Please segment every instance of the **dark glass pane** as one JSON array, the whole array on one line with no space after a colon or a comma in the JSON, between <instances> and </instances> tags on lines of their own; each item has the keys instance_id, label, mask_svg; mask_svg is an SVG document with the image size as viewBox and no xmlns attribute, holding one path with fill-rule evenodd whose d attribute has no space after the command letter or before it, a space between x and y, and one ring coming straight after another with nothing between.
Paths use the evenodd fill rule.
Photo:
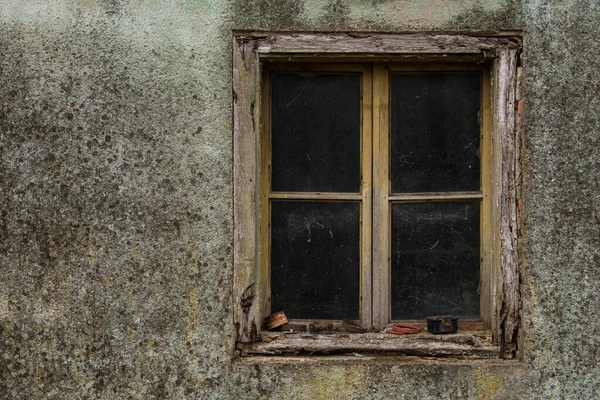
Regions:
<instances>
[{"instance_id":1,"label":"dark glass pane","mask_svg":"<svg viewBox=\"0 0 600 400\"><path fill-rule=\"evenodd\" d=\"M391 125L390 170L393 193L480 190L480 130L481 72L421 73L391 73Z\"/></svg>"},{"instance_id":2,"label":"dark glass pane","mask_svg":"<svg viewBox=\"0 0 600 400\"><path fill-rule=\"evenodd\" d=\"M360 245L360 202L327 202L273 201L271 212L271 290L272 312L284 310L288 318L305 319L359 319Z\"/></svg>"},{"instance_id":3,"label":"dark glass pane","mask_svg":"<svg viewBox=\"0 0 600 400\"><path fill-rule=\"evenodd\" d=\"M345 73L272 73L271 79L272 183L272 191L325 192L358 192L360 187L360 143L361 121L361 75Z\"/></svg>"},{"instance_id":4,"label":"dark glass pane","mask_svg":"<svg viewBox=\"0 0 600 400\"><path fill-rule=\"evenodd\" d=\"M447 203L428 203L392 204L392 250L391 267L392 273L391 290L392 296L391 307L393 320L423 319L428 316L443 315L453 315L465 318L479 318L479 300L478 289L480 273L480 202L449 202Z\"/></svg>"}]
</instances>

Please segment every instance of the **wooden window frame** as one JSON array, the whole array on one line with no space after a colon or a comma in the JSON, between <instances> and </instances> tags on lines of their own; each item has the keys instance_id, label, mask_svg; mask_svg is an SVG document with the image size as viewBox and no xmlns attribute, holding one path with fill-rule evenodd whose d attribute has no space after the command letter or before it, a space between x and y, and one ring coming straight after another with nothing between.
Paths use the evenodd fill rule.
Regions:
<instances>
[{"instance_id":1,"label":"wooden window frame","mask_svg":"<svg viewBox=\"0 0 600 400\"><path fill-rule=\"evenodd\" d=\"M459 325L480 329L488 329L492 326L491 315L493 314L490 290L492 267L492 258L490 253L492 229L490 207L490 188L493 178L490 171L491 161L491 119L490 70L488 62L466 62L450 63L428 62L378 63L374 64L375 88L375 109L380 111L378 117L374 118L374 131L380 134L374 134L374 160L378 160L374 173L374 191L373 200L373 223L378 229L374 232L373 249L373 266L379 270L374 274L373 291L375 295L373 311L373 327L379 331L392 321L390 314L391 300L391 267L390 263L391 253L391 204L400 203L447 202L451 201L480 200L480 254L481 258L480 279L480 324L475 321L459 321ZM390 186L389 133L390 123L389 98L390 90L389 77L391 72L462 71L469 70L482 71L481 136L481 168L480 175L481 189L474 191L453 191L417 193L393 193ZM414 324L422 321L400 321Z\"/></svg>"},{"instance_id":2,"label":"wooden window frame","mask_svg":"<svg viewBox=\"0 0 600 400\"><path fill-rule=\"evenodd\" d=\"M318 64L307 62L301 64L293 62L263 66L263 72L267 70L281 71L328 72L357 72L362 73L361 82L361 154L360 161L361 183L360 192L356 193L299 192L271 192L271 154L269 118L261 118L261 181L260 202L261 234L260 243L261 249L259 259L260 267L261 285L259 291L261 295L262 315L269 315L272 311L270 305L270 261L268 256L270 253L269 222L270 211L269 206L270 200L306 200L325 201L329 200L346 201L360 201L360 234L361 238L360 251L360 309L361 322L367 326L371 326L372 285L371 268L365 267L371 265L371 249L370 240L364 240L371 237L372 217L372 152L362 150L372 148L372 121L371 116L373 91L372 86L371 68L366 64L343 63L326 63ZM270 96L270 83L269 74L263 73L262 78L262 99L267 100ZM270 115L270 101L262 101L262 116Z\"/></svg>"},{"instance_id":3,"label":"wooden window frame","mask_svg":"<svg viewBox=\"0 0 600 400\"><path fill-rule=\"evenodd\" d=\"M482 255L484 262L481 279L481 312L483 324L491 331L492 341L499 349L499 353L512 355L517 345L519 311L519 269L517 252L520 136L520 116L517 111L517 103L520 99L520 69L517 65L522 43L518 36L490 36L414 34L275 33L234 32L233 43L234 272L233 288L234 316L238 344L244 353L258 341L268 338L269 334L261 332L262 321L269 309L268 300L269 275L264 260L268 252L268 220L268 192L263 185L269 178L263 155L268 153L268 141L262 138L267 102L262 99L268 91L268 80L263 81L263 63L272 61L377 62L373 69L374 93L388 93L377 86L386 84L381 68L386 68L386 61L394 68L404 62L410 68L426 69L429 63L442 62L450 68L460 62L484 62L490 64L489 84L484 84L490 91L484 94L483 121L490 121L483 129L482 152L489 148L488 163L482 163L482 181L482 214L490 217L483 220ZM374 268L381 268L373 275L381 278L372 281L372 286L365 282L371 277L362 275L361 294L372 298L372 310L361 304L362 322L380 330L389 320L389 297L383 292L389 285L388 258L389 246L380 239L390 234L385 222L389 217L389 201L401 198L370 198L370 191L363 188L360 196L363 202L363 211L373 203L372 226L380 229L373 232L373 245L361 248L363 262L369 262L372 254ZM415 353L423 354L441 344L407 345L407 340L390 343L385 334L372 335L366 338L342 339L336 342L340 351L355 351L379 349L386 352L412 353L404 347L421 349ZM386 143L374 143L373 160L362 159L362 168L370 168L373 161L373 185L388 185L388 181L379 164L387 162L387 152L379 151ZM378 140L386 135L371 135L371 129L387 129L386 113L374 113L371 121L363 121L363 141ZM387 97L376 95L371 99L375 110L381 109ZM480 353L461 349L449 353L472 354ZM313 348L320 335L309 335ZM268 348L256 352L260 354L273 352L273 345ZM494 354L498 349L489 347L485 355ZM294 346L307 347L306 343L297 342ZM367 223L362 234L372 225ZM368 98L363 106L370 106Z\"/></svg>"}]
</instances>

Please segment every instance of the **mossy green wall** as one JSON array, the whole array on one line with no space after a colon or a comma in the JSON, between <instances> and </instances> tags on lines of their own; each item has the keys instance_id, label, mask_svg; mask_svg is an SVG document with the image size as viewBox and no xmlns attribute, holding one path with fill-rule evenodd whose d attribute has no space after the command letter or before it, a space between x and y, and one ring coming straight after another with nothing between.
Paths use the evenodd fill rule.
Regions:
<instances>
[{"instance_id":1,"label":"mossy green wall","mask_svg":"<svg viewBox=\"0 0 600 400\"><path fill-rule=\"evenodd\" d=\"M3 0L0 4L0 398L15 399L287 398L508 399L584 399L600 397L600 174L600 3L595 0L136 0ZM234 29L399 31L524 30L525 122L523 264L522 363L401 364L364 363L249 365L232 362L234 339L232 315L232 157L231 36Z\"/></svg>"}]
</instances>

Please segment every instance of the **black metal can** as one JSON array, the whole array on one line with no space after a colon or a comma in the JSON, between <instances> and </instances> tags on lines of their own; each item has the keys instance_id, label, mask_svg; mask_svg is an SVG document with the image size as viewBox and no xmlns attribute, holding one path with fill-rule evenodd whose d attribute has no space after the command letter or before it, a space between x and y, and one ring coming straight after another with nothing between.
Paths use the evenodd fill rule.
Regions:
<instances>
[{"instance_id":1,"label":"black metal can","mask_svg":"<svg viewBox=\"0 0 600 400\"><path fill-rule=\"evenodd\" d=\"M427 329L429 333L436 334L442 334L453 333L457 332L458 327L457 324L458 318L454 316L437 316L433 317L427 317Z\"/></svg>"}]
</instances>

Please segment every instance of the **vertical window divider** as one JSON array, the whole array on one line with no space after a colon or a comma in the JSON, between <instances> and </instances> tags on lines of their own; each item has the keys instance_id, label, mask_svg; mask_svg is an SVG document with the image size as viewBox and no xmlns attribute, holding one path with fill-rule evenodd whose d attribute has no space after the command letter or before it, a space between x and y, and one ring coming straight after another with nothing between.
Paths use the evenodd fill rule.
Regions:
<instances>
[{"instance_id":1,"label":"vertical window divider","mask_svg":"<svg viewBox=\"0 0 600 400\"><path fill-rule=\"evenodd\" d=\"M373 126L373 248L373 328L381 331L389 322L389 293L390 289L389 280L390 275L389 264L389 257L390 239L388 234L389 228L389 156L388 152L389 130L389 111L388 70L384 64L376 63L373 69L373 97L374 101Z\"/></svg>"},{"instance_id":2,"label":"vertical window divider","mask_svg":"<svg viewBox=\"0 0 600 400\"><path fill-rule=\"evenodd\" d=\"M480 315L484 326L488 327L492 326L492 319L494 307L493 302L493 298L488 294L492 293L492 286L494 281L497 277L493 276L492 254L494 245L493 230L491 224L491 220L492 196L490 196L492 176L492 171L491 114L492 101L491 86L491 73L490 68L484 68L482 72L482 111L480 120L481 124L481 189L482 195L480 213L481 228L480 253L481 260L480 281Z\"/></svg>"},{"instance_id":3,"label":"vertical window divider","mask_svg":"<svg viewBox=\"0 0 600 400\"><path fill-rule=\"evenodd\" d=\"M373 73L371 65L365 63L362 78L362 112L361 175L361 192L362 196L361 207L361 280L361 302L360 306L361 312L361 322L366 326L372 326L372 310L373 306L372 283L373 274L372 261L372 232L373 224L372 201L372 178L373 162L372 158L373 134Z\"/></svg>"}]
</instances>

